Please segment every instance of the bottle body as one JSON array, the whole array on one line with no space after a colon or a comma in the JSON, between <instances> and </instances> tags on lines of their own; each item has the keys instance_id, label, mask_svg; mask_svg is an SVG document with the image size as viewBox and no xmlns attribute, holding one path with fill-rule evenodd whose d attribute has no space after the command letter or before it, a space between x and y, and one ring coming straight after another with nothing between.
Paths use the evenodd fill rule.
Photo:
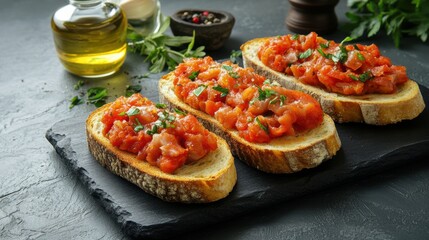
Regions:
<instances>
[{"instance_id":1,"label":"bottle body","mask_svg":"<svg viewBox=\"0 0 429 240\"><path fill-rule=\"evenodd\" d=\"M122 10L116 5L102 1L97 1L93 4L86 4L82 1L85 4L70 4L56 11L51 20L51 25L58 56L65 68L70 72L77 75L85 77L98 77L107 76L112 74L119 70L125 60L127 47L126 40L127 20ZM78 3L81 1L73 1Z\"/></svg>"},{"instance_id":2,"label":"bottle body","mask_svg":"<svg viewBox=\"0 0 429 240\"><path fill-rule=\"evenodd\" d=\"M115 0L115 2L119 5L126 15L129 23L134 29L144 36L148 35L159 30L161 23L161 19L160 4L159 0ZM114 1L114 0L109 0L110 1Z\"/></svg>"}]
</instances>

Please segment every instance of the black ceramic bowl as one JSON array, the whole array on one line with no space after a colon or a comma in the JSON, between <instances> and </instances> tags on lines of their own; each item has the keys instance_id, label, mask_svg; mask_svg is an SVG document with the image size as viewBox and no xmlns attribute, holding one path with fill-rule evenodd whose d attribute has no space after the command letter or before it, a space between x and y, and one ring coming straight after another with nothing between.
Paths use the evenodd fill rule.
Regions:
<instances>
[{"instance_id":1,"label":"black ceramic bowl","mask_svg":"<svg viewBox=\"0 0 429 240\"><path fill-rule=\"evenodd\" d=\"M174 35L179 36L192 36L195 30L195 41L197 46L204 45L206 50L216 50L222 47L226 41L230 36L233 27L235 22L235 18L230 13L223 11L218 11L195 9L185 9L175 12L171 17L170 27ZM186 21L181 18L184 12L193 13L199 13L207 11L215 15L221 22L213 23L209 25L202 24L198 24Z\"/></svg>"}]
</instances>

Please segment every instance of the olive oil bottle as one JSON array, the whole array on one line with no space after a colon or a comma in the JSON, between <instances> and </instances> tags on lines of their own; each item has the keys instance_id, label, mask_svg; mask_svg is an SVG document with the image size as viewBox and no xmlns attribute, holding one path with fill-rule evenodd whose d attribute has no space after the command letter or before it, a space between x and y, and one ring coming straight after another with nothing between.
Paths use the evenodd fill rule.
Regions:
<instances>
[{"instance_id":1,"label":"olive oil bottle","mask_svg":"<svg viewBox=\"0 0 429 240\"><path fill-rule=\"evenodd\" d=\"M112 3L107 3L103 0L69 0L70 4L61 8L54 13L51 21L51 25L53 32L54 41L58 57L66 69L73 74L84 77L101 77L111 75L120 69L125 60L127 43L126 42L127 20L122 10L116 5Z\"/></svg>"}]
</instances>

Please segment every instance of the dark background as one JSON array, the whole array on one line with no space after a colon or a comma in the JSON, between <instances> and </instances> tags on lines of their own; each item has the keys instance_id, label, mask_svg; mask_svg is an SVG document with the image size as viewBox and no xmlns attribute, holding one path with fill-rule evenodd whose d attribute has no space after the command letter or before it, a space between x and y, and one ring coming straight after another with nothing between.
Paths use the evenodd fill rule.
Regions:
<instances>
[{"instance_id":1,"label":"dark background","mask_svg":"<svg viewBox=\"0 0 429 240\"><path fill-rule=\"evenodd\" d=\"M104 210L90 195L59 157L45 138L45 132L56 122L63 119L86 116L94 107L90 105L81 105L69 111L69 100L80 92L73 89L73 85L80 79L64 71L56 56L50 28L50 18L54 11L68 2L55 0L14 0L0 7L0 105L3 115L0 119L0 239L126 239L120 228ZM367 239L425 239L429 237L429 164L423 156L421 159L411 159L400 166L381 172L373 176L347 183L250 213L204 229L197 229L181 238L198 239ZM170 15L176 10L188 7L227 10L237 18L230 40L221 50L209 54L217 59L228 57L232 49L237 50L243 42L253 38L289 33L283 24L290 4L285 0L257 1L243 1L161 0L163 15ZM382 36L372 39L386 56L390 57L395 64L407 66L409 77L425 86L429 86L428 74L429 46L414 39L404 39L405 45L402 49L396 49L390 39ZM105 80L92 80L84 86L110 86L112 98L122 93L126 84L139 83L143 85L143 94L155 99L156 93L149 91L159 75L152 75L150 79L132 79L148 71L142 57L129 54L121 72ZM340 24L345 22L346 1L342 0L336 9ZM323 37L339 41L348 34L339 31Z\"/></svg>"}]
</instances>

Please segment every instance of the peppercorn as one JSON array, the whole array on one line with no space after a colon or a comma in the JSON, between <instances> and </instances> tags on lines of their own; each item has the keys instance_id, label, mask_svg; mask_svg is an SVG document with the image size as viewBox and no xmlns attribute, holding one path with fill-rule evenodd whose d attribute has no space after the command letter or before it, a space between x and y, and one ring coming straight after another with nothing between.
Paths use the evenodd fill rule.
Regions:
<instances>
[{"instance_id":1,"label":"peppercorn","mask_svg":"<svg viewBox=\"0 0 429 240\"><path fill-rule=\"evenodd\" d=\"M215 16L216 15L208 11L203 11L201 12L183 12L179 17L184 21L196 24L210 25L214 23L220 23L221 21L220 19Z\"/></svg>"}]
</instances>

